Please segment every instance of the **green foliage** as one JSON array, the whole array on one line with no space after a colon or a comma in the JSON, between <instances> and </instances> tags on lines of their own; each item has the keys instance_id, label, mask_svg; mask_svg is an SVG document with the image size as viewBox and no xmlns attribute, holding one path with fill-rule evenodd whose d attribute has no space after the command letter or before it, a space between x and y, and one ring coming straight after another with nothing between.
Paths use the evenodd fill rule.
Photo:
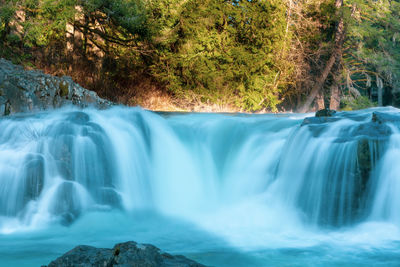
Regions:
<instances>
[{"instance_id":1,"label":"green foliage","mask_svg":"<svg viewBox=\"0 0 400 267\"><path fill-rule=\"evenodd\" d=\"M24 30L24 38L23 36L24 45L29 47L40 46L46 46L56 42L65 40L66 24L74 20L75 11L74 7L77 1L75 0L62 0L58 1L46 0L41 1L29 0L24 3L23 10L27 10L26 20L23 22Z\"/></svg>"},{"instance_id":2,"label":"green foliage","mask_svg":"<svg viewBox=\"0 0 400 267\"><path fill-rule=\"evenodd\" d=\"M218 103L249 111L265 110L276 111L283 101L299 101L309 92L331 54L334 42L336 25L339 18L335 6L335 0L206 0L202 1L188 0L0 0L0 56L4 56L29 65L41 58L46 58L48 67L60 68L68 74L70 63L81 64L87 73L82 79L98 79L101 87L105 84L115 89L109 94L123 94L125 87L142 79L149 79L181 99L191 102ZM353 109L372 106L367 97L376 98L377 87L382 85L387 91L398 92L400 87L400 2L396 0L344 0L343 12L345 19L347 33L343 57L335 66L327 81L325 89L334 81L338 72L343 74L337 83L345 94L344 107ZM358 90L364 97L348 97ZM24 18L18 19L17 12L23 12ZM68 28L73 28L72 34Z\"/></svg>"},{"instance_id":3,"label":"green foliage","mask_svg":"<svg viewBox=\"0 0 400 267\"><path fill-rule=\"evenodd\" d=\"M377 105L377 103L371 101L368 97L364 96L358 96L360 97L352 98L348 97L342 100L341 104L342 110L347 111L364 109L374 107L378 106Z\"/></svg>"},{"instance_id":4,"label":"green foliage","mask_svg":"<svg viewBox=\"0 0 400 267\"><path fill-rule=\"evenodd\" d=\"M152 66L152 74L165 83L169 90L180 96L194 95L199 96L205 102L215 102L222 99L227 104L232 104L247 110L255 110L266 108L274 110L279 102L279 93L280 87L276 86L279 73L279 55L282 49L286 24L285 17L285 8L281 1L219 1L215 0L199 1L183 1L178 9L169 11L176 14L158 14L163 24L159 25L160 33L164 35L159 37L158 61ZM172 3L165 1L163 8Z\"/></svg>"},{"instance_id":5,"label":"green foliage","mask_svg":"<svg viewBox=\"0 0 400 267\"><path fill-rule=\"evenodd\" d=\"M7 2L3 3L2 4L0 7L0 25L1 23L4 27L4 24L9 22L13 17L15 12L15 2L13 1L5 1Z\"/></svg>"},{"instance_id":6,"label":"green foliage","mask_svg":"<svg viewBox=\"0 0 400 267\"><path fill-rule=\"evenodd\" d=\"M143 1L137 0L119 0L115 1L103 0L90 0L86 1L72 0L27 0L23 1L6 1L7 4L0 7L0 25L4 26L4 22L15 21L15 12L18 10L25 12L26 18L24 22L16 22L24 27L23 39L24 45L29 47L44 46L55 43L61 43L66 41L66 33L68 24L74 25L77 30L88 35L92 34L97 34L111 42L118 42L125 47L133 38L137 41L151 38L151 27L147 24L146 9ZM90 23L96 23L97 27L93 27Z\"/></svg>"},{"instance_id":7,"label":"green foliage","mask_svg":"<svg viewBox=\"0 0 400 267\"><path fill-rule=\"evenodd\" d=\"M119 0L115 1L105 0L92 0L88 1L85 1L81 4L84 10L84 14L90 19L95 19L99 23L108 27L111 32L114 36L112 37L123 39L130 39L135 36L137 41L141 40L151 38L152 34L151 25L148 25L147 10L144 1L136 0Z\"/></svg>"},{"instance_id":8,"label":"green foliage","mask_svg":"<svg viewBox=\"0 0 400 267\"><path fill-rule=\"evenodd\" d=\"M10 23L14 15L15 11L15 2L13 1L0 1L0 42L4 43L6 41L7 37L7 36L10 32Z\"/></svg>"},{"instance_id":9,"label":"green foliage","mask_svg":"<svg viewBox=\"0 0 400 267\"><path fill-rule=\"evenodd\" d=\"M372 95L376 94L379 79L383 79L383 86L392 91L396 91L400 86L400 5L399 1L395 1L383 0L379 1L369 0L348 0L348 4L352 6L352 10L348 12L348 30L346 46L348 47L348 52L344 54L344 58L345 68L353 86L366 95L369 91Z\"/></svg>"}]
</instances>

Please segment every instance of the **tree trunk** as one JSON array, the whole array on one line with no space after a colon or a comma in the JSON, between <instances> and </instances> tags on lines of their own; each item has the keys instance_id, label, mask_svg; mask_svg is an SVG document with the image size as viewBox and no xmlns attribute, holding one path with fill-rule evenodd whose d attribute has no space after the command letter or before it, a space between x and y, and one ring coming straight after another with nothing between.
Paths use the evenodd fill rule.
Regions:
<instances>
[{"instance_id":1,"label":"tree trunk","mask_svg":"<svg viewBox=\"0 0 400 267\"><path fill-rule=\"evenodd\" d=\"M80 29L74 26L73 44L73 59L74 63L77 63L81 57L83 45L84 36ZM74 25L78 22L81 24L84 24L84 17L83 10L82 6L77 5L76 7L75 5L75 10Z\"/></svg>"},{"instance_id":2,"label":"tree trunk","mask_svg":"<svg viewBox=\"0 0 400 267\"><path fill-rule=\"evenodd\" d=\"M303 105L299 108L298 112L302 113L307 111L311 105L315 98L321 91L330 72L331 72L332 68L337 60L342 54L342 48L344 40L345 35L344 22L343 11L342 13L343 0L336 0L335 5L337 10L337 14L339 17L339 21L336 27L334 48L331 55L326 64L325 67L320 76L315 83L309 95Z\"/></svg>"},{"instance_id":3,"label":"tree trunk","mask_svg":"<svg viewBox=\"0 0 400 267\"><path fill-rule=\"evenodd\" d=\"M20 37L22 39L24 35L24 29L22 25L25 22L26 18L26 12L23 10L21 9L16 11L14 17L10 22L11 27L12 29L11 33L16 35Z\"/></svg>"},{"instance_id":4,"label":"tree trunk","mask_svg":"<svg viewBox=\"0 0 400 267\"><path fill-rule=\"evenodd\" d=\"M321 92L317 95L315 105L316 111L320 110L325 109L324 94Z\"/></svg>"},{"instance_id":5,"label":"tree trunk","mask_svg":"<svg viewBox=\"0 0 400 267\"><path fill-rule=\"evenodd\" d=\"M10 23L9 21L5 21L4 23L5 27L4 25L4 31L3 31L1 36L0 37L0 41L4 44L5 44L7 37L10 33L11 29L10 28Z\"/></svg>"},{"instance_id":6,"label":"tree trunk","mask_svg":"<svg viewBox=\"0 0 400 267\"><path fill-rule=\"evenodd\" d=\"M377 94L378 98L378 106L383 106L383 82L381 78L380 79L379 75L376 75Z\"/></svg>"},{"instance_id":7,"label":"tree trunk","mask_svg":"<svg viewBox=\"0 0 400 267\"><path fill-rule=\"evenodd\" d=\"M382 88L378 88L378 106L381 106L379 107L383 106L383 90Z\"/></svg>"},{"instance_id":8,"label":"tree trunk","mask_svg":"<svg viewBox=\"0 0 400 267\"><path fill-rule=\"evenodd\" d=\"M67 23L66 28L66 54L68 55L72 54L72 53L74 49L74 28L73 24L69 23Z\"/></svg>"},{"instance_id":9,"label":"tree trunk","mask_svg":"<svg viewBox=\"0 0 400 267\"><path fill-rule=\"evenodd\" d=\"M340 105L340 93L339 88L337 84L333 84L331 87L331 95L329 108L332 110L336 110L339 109Z\"/></svg>"}]
</instances>

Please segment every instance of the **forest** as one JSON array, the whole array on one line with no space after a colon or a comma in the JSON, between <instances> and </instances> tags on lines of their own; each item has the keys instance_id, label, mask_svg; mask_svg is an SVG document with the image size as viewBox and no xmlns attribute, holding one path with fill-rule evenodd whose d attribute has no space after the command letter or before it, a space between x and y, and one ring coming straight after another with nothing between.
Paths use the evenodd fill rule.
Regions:
<instances>
[{"instance_id":1,"label":"forest","mask_svg":"<svg viewBox=\"0 0 400 267\"><path fill-rule=\"evenodd\" d=\"M179 267L256 267L275 266L308 267L375 266L400 267L400 0L0 0L0 266L85 267L111 266Z\"/></svg>"},{"instance_id":2,"label":"forest","mask_svg":"<svg viewBox=\"0 0 400 267\"><path fill-rule=\"evenodd\" d=\"M213 111L272 112L304 112L326 108L346 110L360 109L375 106L400 106L400 1L392 0L161 0L0 0L0 56L29 68L37 68L57 76L68 75L83 86L112 101L129 105L139 105L152 109L183 110L194 110L198 107L211 107Z\"/></svg>"}]
</instances>

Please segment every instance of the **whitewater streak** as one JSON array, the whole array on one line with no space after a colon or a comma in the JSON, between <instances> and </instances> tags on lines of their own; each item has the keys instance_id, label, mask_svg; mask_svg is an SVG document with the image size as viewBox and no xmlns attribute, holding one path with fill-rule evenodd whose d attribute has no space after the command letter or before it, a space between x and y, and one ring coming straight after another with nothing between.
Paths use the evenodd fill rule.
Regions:
<instances>
[{"instance_id":1,"label":"whitewater streak","mask_svg":"<svg viewBox=\"0 0 400 267\"><path fill-rule=\"evenodd\" d=\"M167 113L159 114L136 108L117 107L104 111L67 109L28 115L18 115L0 119L0 236L37 231L61 224L72 230L82 220L88 220L92 226L107 225L107 214L133 214L147 211L187 222L237 248L245 249L279 247L302 247L313 246L327 239L342 245L350 243L380 246L387 241L396 242L400 240L400 140L399 123L395 121L374 122L372 113L377 111L400 120L400 111L394 108L376 109L338 114L337 119L322 121L302 121L307 115L184 114ZM135 220L128 216L124 219L127 224L135 224ZM89 214L101 214L99 219L89 220Z\"/></svg>"}]
</instances>

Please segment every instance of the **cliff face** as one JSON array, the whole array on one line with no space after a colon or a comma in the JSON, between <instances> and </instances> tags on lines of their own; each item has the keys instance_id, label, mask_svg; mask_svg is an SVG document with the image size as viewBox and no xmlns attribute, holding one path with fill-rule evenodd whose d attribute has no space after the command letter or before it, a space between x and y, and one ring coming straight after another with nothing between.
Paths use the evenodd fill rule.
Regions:
<instances>
[{"instance_id":1,"label":"cliff face","mask_svg":"<svg viewBox=\"0 0 400 267\"><path fill-rule=\"evenodd\" d=\"M74 105L80 107L85 107L92 106L100 109L110 107L113 103L98 97L96 93L83 88L78 84L73 82L71 78L66 76L62 77L56 77L45 74L40 71L27 71L22 67L13 64L9 61L0 58L0 116L5 116L16 113L23 112L27 112L53 109L68 105Z\"/></svg>"}]
</instances>

